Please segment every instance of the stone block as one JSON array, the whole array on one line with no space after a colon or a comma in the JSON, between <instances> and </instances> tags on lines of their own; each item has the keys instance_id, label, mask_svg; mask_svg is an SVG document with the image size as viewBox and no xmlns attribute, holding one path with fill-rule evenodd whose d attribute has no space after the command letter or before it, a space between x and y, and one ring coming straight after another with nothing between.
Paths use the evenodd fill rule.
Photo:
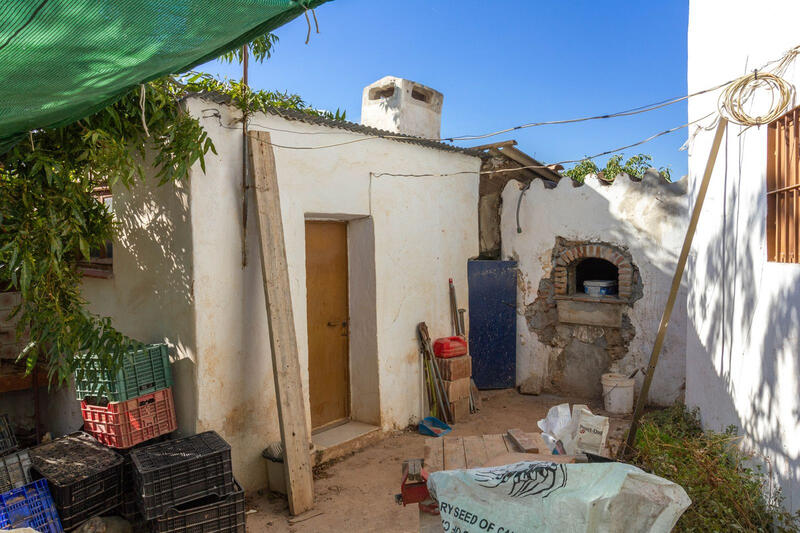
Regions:
<instances>
[{"instance_id":1,"label":"stone block","mask_svg":"<svg viewBox=\"0 0 800 533\"><path fill-rule=\"evenodd\" d=\"M558 317L560 322L574 324L580 324L594 326L614 327L617 328L621 326L622 305L616 303L579 301L564 299L557 302Z\"/></svg>"},{"instance_id":2,"label":"stone block","mask_svg":"<svg viewBox=\"0 0 800 533\"><path fill-rule=\"evenodd\" d=\"M450 381L448 380L443 380L444 388L448 398L451 402L469 397L470 389L470 377L463 378Z\"/></svg>"},{"instance_id":3,"label":"stone block","mask_svg":"<svg viewBox=\"0 0 800 533\"><path fill-rule=\"evenodd\" d=\"M442 378L444 380L452 381L471 377L471 358L468 354L463 356L443 359L444 358L436 358L439 367L439 371Z\"/></svg>"},{"instance_id":4,"label":"stone block","mask_svg":"<svg viewBox=\"0 0 800 533\"><path fill-rule=\"evenodd\" d=\"M456 423L463 422L467 420L470 414L469 405L469 398L466 398L458 400L449 403L450 412L453 418L452 422Z\"/></svg>"}]
</instances>

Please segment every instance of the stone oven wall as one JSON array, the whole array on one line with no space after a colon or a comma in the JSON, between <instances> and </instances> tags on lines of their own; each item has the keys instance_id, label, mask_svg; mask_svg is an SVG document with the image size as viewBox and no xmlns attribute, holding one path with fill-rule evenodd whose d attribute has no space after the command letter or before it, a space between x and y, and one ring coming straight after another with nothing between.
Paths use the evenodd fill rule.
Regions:
<instances>
[{"instance_id":1,"label":"stone oven wall","mask_svg":"<svg viewBox=\"0 0 800 533\"><path fill-rule=\"evenodd\" d=\"M517 260L519 265L517 364L517 383L522 391L529 393L552 392L599 398L601 394L600 374L611 371L627 374L646 367L686 227L687 199L684 182L666 183L653 171L640 182L621 174L612 185L589 176L584 186L565 179L554 189L546 189L538 179L523 196L520 205L518 233L516 213L521 191L520 182L511 182L504 189L502 206L502 257ZM667 405L682 398L685 381L685 355L686 293L682 288L670 325L664 350L656 372L650 396L651 403ZM588 258L606 261L615 269L618 294L594 297L583 293L575 278L578 265ZM637 376L637 388L644 376L641 371Z\"/></svg>"}]
</instances>

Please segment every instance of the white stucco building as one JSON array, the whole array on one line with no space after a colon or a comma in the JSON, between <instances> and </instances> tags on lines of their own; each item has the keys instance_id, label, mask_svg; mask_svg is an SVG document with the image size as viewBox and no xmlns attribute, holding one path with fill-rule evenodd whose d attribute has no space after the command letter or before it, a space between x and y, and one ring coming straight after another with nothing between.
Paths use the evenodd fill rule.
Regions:
<instances>
[{"instance_id":1,"label":"white stucco building","mask_svg":"<svg viewBox=\"0 0 800 533\"><path fill-rule=\"evenodd\" d=\"M354 433L407 427L423 415L422 369L416 335L416 324L425 320L434 336L450 335L448 279L453 277L464 307L467 301L467 259L478 254L478 174L481 160L470 151L412 137L389 139L375 138L386 133L364 125L277 110L250 116L250 130L269 130L274 147L308 428L318 429L349 420L360 424ZM253 191L249 188L246 241L247 265L242 266L242 138L240 112L212 94L188 98L185 109L198 118L214 143L218 155L207 154L205 173L196 164L186 182L158 187L153 183L114 191L114 210L121 227L114 248L113 278L84 280L84 292L92 311L111 317L123 332L145 342L168 342L172 350L179 432L184 434L214 429L232 444L235 476L247 490L266 486L266 468L260 453L268 443L280 440L261 269ZM325 255L338 245L317 235L314 249L308 238L316 222L325 222L340 236L343 271L336 281L345 310L310 325L315 306L321 305L318 282L307 279L307 266L316 264L315 276L324 278L334 260ZM315 366L331 361L331 344L345 350L344 367L315 372ZM423 178L381 175L465 172L456 176ZM315 358L308 338L321 332L322 355ZM345 385L314 382L341 371ZM430 114L440 119L441 94ZM432 131L414 131L435 138L439 125ZM311 413L314 402L319 403L319 413Z\"/></svg>"},{"instance_id":2,"label":"white stucco building","mask_svg":"<svg viewBox=\"0 0 800 533\"><path fill-rule=\"evenodd\" d=\"M704 425L717 431L734 424L744 436L743 445L767 461L791 509L800 508L800 286L800 265L768 261L767 175L769 158L775 155L768 151L769 126L746 128L729 124L719 153L691 253L688 269L687 387L686 404L699 407ZM800 3L789 0L768 0L756 3L743 0L720 2L692 0L690 4L688 42L688 93L705 89L753 71L800 43L796 22L800 16ZM690 130L689 177L694 196L708 158L714 131ZM689 99L689 122L700 118L717 109L717 92ZM800 72L795 61L783 78L800 88ZM796 94L790 109L798 104Z\"/></svg>"},{"instance_id":3,"label":"white stucco building","mask_svg":"<svg viewBox=\"0 0 800 533\"><path fill-rule=\"evenodd\" d=\"M503 190L501 226L503 258L518 261L517 328L517 383L524 393L551 392L601 398L600 376L608 371L627 374L646 369L687 225L686 180L668 184L655 170L648 171L640 182L622 174L610 184L590 175L582 186L565 177L553 188L537 178L526 191L517 180L508 183ZM682 400L685 380L686 316L686 290L682 287L648 399L651 404L669 405ZM592 298L581 289L583 280L604 279L618 284L617 295ZM637 392L645 376L643 370L636 375Z\"/></svg>"}]
</instances>

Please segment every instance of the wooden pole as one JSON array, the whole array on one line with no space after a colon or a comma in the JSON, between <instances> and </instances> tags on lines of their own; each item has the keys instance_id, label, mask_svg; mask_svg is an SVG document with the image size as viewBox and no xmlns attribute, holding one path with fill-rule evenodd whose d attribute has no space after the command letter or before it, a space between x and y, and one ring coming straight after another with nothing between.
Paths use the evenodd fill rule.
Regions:
<instances>
[{"instance_id":1,"label":"wooden pole","mask_svg":"<svg viewBox=\"0 0 800 533\"><path fill-rule=\"evenodd\" d=\"M719 121L695 204L691 216L688 228L673 278L671 288L665 308L663 312L656 339L652 350L646 375L636 404L625 447L621 447L620 456L633 450L639 421L646 403L654 373L665 338L667 329L678 293L687 260L713 170L727 124L727 120L720 115Z\"/></svg>"},{"instance_id":2,"label":"wooden pole","mask_svg":"<svg viewBox=\"0 0 800 533\"><path fill-rule=\"evenodd\" d=\"M313 508L313 479L310 462L309 439L306 423L305 398L302 390L299 358L294 325L280 202L274 155L269 132L252 131L247 134L255 194L263 281L265 294L280 431L284 447L284 465L287 482L287 491L291 515L298 515Z\"/></svg>"},{"instance_id":3,"label":"wooden pole","mask_svg":"<svg viewBox=\"0 0 800 533\"><path fill-rule=\"evenodd\" d=\"M242 125L242 138L243 142L242 149L242 217L241 240L242 264L242 268L245 268L247 264L247 250L246 246L248 209L247 194L248 158L248 143L247 139L248 131L248 114L247 107L249 103L248 70L248 65L249 57L247 44L242 46L242 64L243 68L242 79L243 98Z\"/></svg>"}]
</instances>

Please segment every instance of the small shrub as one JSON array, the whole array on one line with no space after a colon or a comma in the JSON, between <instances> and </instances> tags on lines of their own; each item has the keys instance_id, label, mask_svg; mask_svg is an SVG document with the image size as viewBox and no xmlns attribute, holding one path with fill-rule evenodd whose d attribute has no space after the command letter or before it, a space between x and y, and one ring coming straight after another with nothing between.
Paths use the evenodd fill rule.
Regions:
<instances>
[{"instance_id":1,"label":"small shrub","mask_svg":"<svg viewBox=\"0 0 800 533\"><path fill-rule=\"evenodd\" d=\"M723 532L732 531L773 532L789 532L800 531L800 515L793 515L781 508L781 494L765 495L766 474L759 468L750 466L752 457L740 450L735 426L731 426L722 434L701 429L697 410L689 411L683 405L648 414L643 419L636 440L636 452L631 462L647 471L675 482L685 489L692 503L677 523L675 531L688 532Z\"/></svg>"},{"instance_id":2,"label":"small shrub","mask_svg":"<svg viewBox=\"0 0 800 533\"><path fill-rule=\"evenodd\" d=\"M563 171L565 175L576 181L583 183L587 175L594 174L603 179L610 182L614 180L619 174L625 173L634 178L638 179L642 179L648 169L652 168L652 156L644 154L635 155L631 157L623 163L623 154L617 154L610 157L607 162L605 167L601 170L591 159L586 159L577 163L573 168ZM671 181L671 169L668 167L661 167L658 171L661 177L666 181Z\"/></svg>"}]
</instances>

